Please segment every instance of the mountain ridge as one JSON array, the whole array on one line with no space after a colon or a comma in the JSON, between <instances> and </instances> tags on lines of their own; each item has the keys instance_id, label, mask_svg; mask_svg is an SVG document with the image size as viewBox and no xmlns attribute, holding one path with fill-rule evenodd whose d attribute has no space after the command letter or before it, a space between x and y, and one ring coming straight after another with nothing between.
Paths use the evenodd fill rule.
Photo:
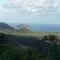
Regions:
<instances>
[{"instance_id":1,"label":"mountain ridge","mask_svg":"<svg viewBox=\"0 0 60 60\"><path fill-rule=\"evenodd\" d=\"M0 22L0 30L3 30L1 31L6 30L14 30L16 29L6 23L4 23Z\"/></svg>"}]
</instances>

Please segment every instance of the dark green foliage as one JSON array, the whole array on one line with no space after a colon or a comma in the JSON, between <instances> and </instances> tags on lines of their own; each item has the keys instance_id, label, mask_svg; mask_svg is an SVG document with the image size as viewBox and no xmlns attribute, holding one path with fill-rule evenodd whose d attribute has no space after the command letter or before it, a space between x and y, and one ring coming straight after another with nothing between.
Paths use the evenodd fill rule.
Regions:
<instances>
[{"instance_id":1,"label":"dark green foliage","mask_svg":"<svg viewBox=\"0 0 60 60\"><path fill-rule=\"evenodd\" d=\"M46 55L47 59L48 60L59 60L60 54L59 50L60 51L59 47L60 49L60 46L57 44L59 39L58 38L57 36L53 35L47 35L49 36L44 36L41 40L40 44L37 46L39 47L38 50L41 54L41 51L45 57Z\"/></svg>"},{"instance_id":2,"label":"dark green foliage","mask_svg":"<svg viewBox=\"0 0 60 60\"><path fill-rule=\"evenodd\" d=\"M38 39L33 37L14 37L14 36L11 36L11 38L10 38L10 35L6 35L6 34L0 33L0 60L59 60L60 59L60 44L57 44L59 39L58 39L58 37L56 37L55 35L48 35L48 36L45 36L41 40ZM21 44L25 44L26 45L26 47L23 46L23 47L20 46L20 44L13 43L17 41L15 39L13 39L13 37L21 41L20 41L17 42L20 42ZM9 40L9 42L10 42L10 40L11 40L11 43L6 42ZM30 48L26 48L26 47L30 47ZM9 38L7 36L9 36ZM11 39L9 40L9 39ZM22 39L22 40L21 40ZM13 41L12 41L13 40ZM15 40L15 41L14 40ZM34 40L35 40L35 41ZM22 43L21 42L22 42ZM34 44L35 43L35 44ZM35 46L34 46L35 45ZM32 47L33 46L33 47Z\"/></svg>"},{"instance_id":3,"label":"dark green foliage","mask_svg":"<svg viewBox=\"0 0 60 60\"><path fill-rule=\"evenodd\" d=\"M4 45L6 46L2 48L4 48L4 52L3 50L1 55L0 53L0 60L38 60L39 58L38 57L38 53L34 51L31 49L29 49L25 50L20 47L13 45Z\"/></svg>"},{"instance_id":4,"label":"dark green foliage","mask_svg":"<svg viewBox=\"0 0 60 60\"><path fill-rule=\"evenodd\" d=\"M58 37L54 35L47 35L49 36L45 36L41 39L45 41L51 41L49 42L54 43L58 41Z\"/></svg>"},{"instance_id":5,"label":"dark green foliage","mask_svg":"<svg viewBox=\"0 0 60 60\"><path fill-rule=\"evenodd\" d=\"M6 39L7 41L6 36L4 33L0 33L0 44L4 44L7 42Z\"/></svg>"}]
</instances>

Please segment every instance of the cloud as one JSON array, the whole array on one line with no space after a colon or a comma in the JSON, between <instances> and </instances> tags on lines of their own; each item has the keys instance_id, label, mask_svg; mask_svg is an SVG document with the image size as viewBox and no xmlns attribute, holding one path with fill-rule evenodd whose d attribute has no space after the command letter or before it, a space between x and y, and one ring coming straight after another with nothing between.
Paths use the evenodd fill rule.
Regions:
<instances>
[{"instance_id":1,"label":"cloud","mask_svg":"<svg viewBox=\"0 0 60 60\"><path fill-rule=\"evenodd\" d=\"M6 0L4 4L0 5L0 13L4 13L9 14L18 15L22 14L20 15L25 14L31 13L31 14L34 13L48 14L59 14L60 12L60 0ZM25 12L26 12L27 13L25 13Z\"/></svg>"},{"instance_id":2,"label":"cloud","mask_svg":"<svg viewBox=\"0 0 60 60\"><path fill-rule=\"evenodd\" d=\"M37 22L40 22L36 20L41 20L42 22L42 19L43 19L43 23L44 21L44 20L47 21L44 19L42 18L44 17L41 18L41 16L48 16L52 16L53 18L53 15L58 15L59 17L60 13L60 0L0 0L0 21L13 22L11 21L15 22L19 22L20 19L22 23L23 22L33 22L31 21L39 23ZM48 19L48 17L46 17L48 21L50 19L51 17ZM38 16L40 17L35 17ZM54 18L55 18L55 17L54 16Z\"/></svg>"}]
</instances>

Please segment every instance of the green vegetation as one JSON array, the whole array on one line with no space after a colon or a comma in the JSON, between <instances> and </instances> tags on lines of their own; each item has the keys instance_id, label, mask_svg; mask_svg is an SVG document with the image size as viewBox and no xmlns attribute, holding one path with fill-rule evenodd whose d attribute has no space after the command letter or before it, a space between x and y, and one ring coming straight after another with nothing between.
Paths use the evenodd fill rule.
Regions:
<instances>
[{"instance_id":1,"label":"green vegetation","mask_svg":"<svg viewBox=\"0 0 60 60\"><path fill-rule=\"evenodd\" d=\"M22 36L24 37L21 36L17 37L12 35L1 33L0 34L0 60L59 60L60 58L60 45L58 37L54 35L47 35L43 37L40 39L33 37L29 36L31 37L25 36L26 37ZM13 37L18 40L19 38L19 41L18 42L21 42L21 39L24 43L22 44L24 44L22 47L20 43L19 44L15 42L17 42L16 40L13 40ZM36 45L33 45L33 42L34 44L36 40ZM27 45L30 43L31 45L32 46ZM29 41L31 42L27 42L28 40ZM12 41L11 42L11 43L8 42ZM27 41L25 41L26 39ZM32 47L33 46L35 47Z\"/></svg>"}]
</instances>

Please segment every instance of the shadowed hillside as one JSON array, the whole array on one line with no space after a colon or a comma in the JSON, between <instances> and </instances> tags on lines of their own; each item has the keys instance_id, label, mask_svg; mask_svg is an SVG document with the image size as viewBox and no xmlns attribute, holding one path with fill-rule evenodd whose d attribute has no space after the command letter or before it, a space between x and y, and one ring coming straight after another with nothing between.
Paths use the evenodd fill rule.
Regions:
<instances>
[{"instance_id":1,"label":"shadowed hillside","mask_svg":"<svg viewBox=\"0 0 60 60\"><path fill-rule=\"evenodd\" d=\"M2 33L0 33L0 59L3 60L14 60L12 59L16 60L45 60L43 59L48 60L59 60L60 59L59 55L60 57L60 43L58 44L57 44L59 41L58 37L54 35L52 35L44 36L43 38L39 39L35 37L29 36L30 37L26 36L18 36L10 35ZM30 48L27 48L28 47ZM24 56L24 59L23 58Z\"/></svg>"},{"instance_id":2,"label":"shadowed hillside","mask_svg":"<svg viewBox=\"0 0 60 60\"><path fill-rule=\"evenodd\" d=\"M14 30L14 28L5 23L1 23L0 21L0 30Z\"/></svg>"}]
</instances>

